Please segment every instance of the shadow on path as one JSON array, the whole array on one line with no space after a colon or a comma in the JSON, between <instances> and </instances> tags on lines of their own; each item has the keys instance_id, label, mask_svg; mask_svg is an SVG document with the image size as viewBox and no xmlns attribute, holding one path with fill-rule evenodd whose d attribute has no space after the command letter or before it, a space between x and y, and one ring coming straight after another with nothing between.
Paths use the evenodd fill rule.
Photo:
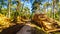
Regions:
<instances>
[{"instance_id":1,"label":"shadow on path","mask_svg":"<svg viewBox=\"0 0 60 34\"><path fill-rule=\"evenodd\" d=\"M21 25L17 25L10 27L6 29L1 32L0 33L1 34L16 34L24 25L22 23Z\"/></svg>"}]
</instances>

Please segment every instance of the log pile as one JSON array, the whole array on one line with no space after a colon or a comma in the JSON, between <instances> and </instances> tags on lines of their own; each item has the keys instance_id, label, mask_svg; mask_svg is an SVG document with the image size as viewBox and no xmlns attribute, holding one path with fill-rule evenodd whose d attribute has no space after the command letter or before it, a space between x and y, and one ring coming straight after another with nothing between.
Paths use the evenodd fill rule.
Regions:
<instances>
[{"instance_id":1,"label":"log pile","mask_svg":"<svg viewBox=\"0 0 60 34\"><path fill-rule=\"evenodd\" d=\"M17 32L26 24L22 24L25 22L22 23L21 19L23 19L21 17L17 17L17 21L18 25L17 24L13 22L14 21L1 14L0 15L0 34L16 34L16 32ZM18 24L18 22L19 22L19 23Z\"/></svg>"},{"instance_id":2,"label":"log pile","mask_svg":"<svg viewBox=\"0 0 60 34\"><path fill-rule=\"evenodd\" d=\"M4 29L8 28L11 24L10 21L10 19L5 16L1 14L0 15L0 32Z\"/></svg>"},{"instance_id":3,"label":"log pile","mask_svg":"<svg viewBox=\"0 0 60 34\"><path fill-rule=\"evenodd\" d=\"M57 21L51 18L47 17L47 15L43 14L35 14L32 19L32 21L33 21L38 25L44 29L44 30L49 32L50 30L50 32L53 31L60 30L60 23L59 25L60 22Z\"/></svg>"},{"instance_id":4,"label":"log pile","mask_svg":"<svg viewBox=\"0 0 60 34\"><path fill-rule=\"evenodd\" d=\"M28 17L22 16L18 16L17 19L17 24L26 23L29 21L31 20L26 18Z\"/></svg>"}]
</instances>

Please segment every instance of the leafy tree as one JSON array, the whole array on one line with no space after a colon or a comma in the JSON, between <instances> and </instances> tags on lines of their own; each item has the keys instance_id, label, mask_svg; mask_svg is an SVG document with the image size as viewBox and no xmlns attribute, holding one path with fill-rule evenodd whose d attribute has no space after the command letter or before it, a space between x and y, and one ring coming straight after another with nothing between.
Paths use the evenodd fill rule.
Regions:
<instances>
[{"instance_id":1,"label":"leafy tree","mask_svg":"<svg viewBox=\"0 0 60 34\"><path fill-rule=\"evenodd\" d=\"M41 2L39 2L36 0L35 0L32 5L32 13L34 13L38 10L40 10L40 6Z\"/></svg>"},{"instance_id":2,"label":"leafy tree","mask_svg":"<svg viewBox=\"0 0 60 34\"><path fill-rule=\"evenodd\" d=\"M0 13L2 13L2 9L3 5L6 5L6 3L4 3L4 0L0 0Z\"/></svg>"},{"instance_id":3,"label":"leafy tree","mask_svg":"<svg viewBox=\"0 0 60 34\"><path fill-rule=\"evenodd\" d=\"M20 0L16 0L17 4L17 6L16 10L19 16L20 12L20 7L21 5Z\"/></svg>"},{"instance_id":4,"label":"leafy tree","mask_svg":"<svg viewBox=\"0 0 60 34\"><path fill-rule=\"evenodd\" d=\"M49 4L50 6L49 2L47 2L43 5L44 9L44 13L46 13L48 10L49 6L48 8ZM47 7L47 11L46 10Z\"/></svg>"},{"instance_id":5,"label":"leafy tree","mask_svg":"<svg viewBox=\"0 0 60 34\"><path fill-rule=\"evenodd\" d=\"M35 0L32 5L32 13L39 12L41 7L39 6L43 4L41 3L46 0Z\"/></svg>"},{"instance_id":6,"label":"leafy tree","mask_svg":"<svg viewBox=\"0 0 60 34\"><path fill-rule=\"evenodd\" d=\"M23 12L22 10L22 15L20 16L25 16L28 20L30 17L30 11L28 7L24 7Z\"/></svg>"},{"instance_id":7,"label":"leafy tree","mask_svg":"<svg viewBox=\"0 0 60 34\"><path fill-rule=\"evenodd\" d=\"M53 8L52 12L53 10L53 17L55 20L55 13L54 9L57 4L59 0L53 0L52 4Z\"/></svg>"}]
</instances>

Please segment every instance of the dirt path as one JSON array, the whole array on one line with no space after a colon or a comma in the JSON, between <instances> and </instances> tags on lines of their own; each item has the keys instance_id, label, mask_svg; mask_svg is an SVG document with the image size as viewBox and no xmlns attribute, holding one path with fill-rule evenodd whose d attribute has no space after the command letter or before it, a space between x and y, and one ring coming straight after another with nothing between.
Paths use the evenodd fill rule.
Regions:
<instances>
[{"instance_id":1,"label":"dirt path","mask_svg":"<svg viewBox=\"0 0 60 34\"><path fill-rule=\"evenodd\" d=\"M31 27L27 25L25 25L21 30L16 33L18 34L31 34Z\"/></svg>"}]
</instances>

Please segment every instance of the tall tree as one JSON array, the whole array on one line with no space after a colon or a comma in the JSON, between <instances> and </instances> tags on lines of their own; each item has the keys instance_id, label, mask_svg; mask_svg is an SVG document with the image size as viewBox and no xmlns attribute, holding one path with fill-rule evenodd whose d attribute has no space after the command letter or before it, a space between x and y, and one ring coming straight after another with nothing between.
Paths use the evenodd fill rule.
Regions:
<instances>
[{"instance_id":1,"label":"tall tree","mask_svg":"<svg viewBox=\"0 0 60 34\"><path fill-rule=\"evenodd\" d=\"M10 18L11 6L11 0L8 0L8 16L6 17Z\"/></svg>"},{"instance_id":2,"label":"tall tree","mask_svg":"<svg viewBox=\"0 0 60 34\"><path fill-rule=\"evenodd\" d=\"M57 4L59 0L53 0L52 4L53 8L53 11L52 9L53 13L53 17L55 20L55 13L54 9L55 9Z\"/></svg>"},{"instance_id":3,"label":"tall tree","mask_svg":"<svg viewBox=\"0 0 60 34\"><path fill-rule=\"evenodd\" d=\"M2 9L1 8L2 8L4 4L4 0L0 0L0 9L0 13L2 13Z\"/></svg>"},{"instance_id":4,"label":"tall tree","mask_svg":"<svg viewBox=\"0 0 60 34\"><path fill-rule=\"evenodd\" d=\"M39 2L36 0L35 0L32 5L32 13L36 13L38 11L39 13L40 7L41 2Z\"/></svg>"},{"instance_id":5,"label":"tall tree","mask_svg":"<svg viewBox=\"0 0 60 34\"><path fill-rule=\"evenodd\" d=\"M26 1L28 2L30 0L24 0L24 1L21 5L21 6L20 10L21 9L20 11L22 12L24 8L24 5Z\"/></svg>"},{"instance_id":6,"label":"tall tree","mask_svg":"<svg viewBox=\"0 0 60 34\"><path fill-rule=\"evenodd\" d=\"M20 0L16 0L17 4L17 6L16 10L18 15L20 15L20 9L21 5Z\"/></svg>"},{"instance_id":7,"label":"tall tree","mask_svg":"<svg viewBox=\"0 0 60 34\"><path fill-rule=\"evenodd\" d=\"M34 13L39 12L37 13L41 12L40 9L40 5L42 5L41 1L42 2L46 1L44 0L35 0L32 5L32 13Z\"/></svg>"},{"instance_id":8,"label":"tall tree","mask_svg":"<svg viewBox=\"0 0 60 34\"><path fill-rule=\"evenodd\" d=\"M20 7L21 5L20 0L15 0L17 4L16 10L14 14L14 21L13 19L14 23L17 23L17 16L21 15L20 14Z\"/></svg>"},{"instance_id":9,"label":"tall tree","mask_svg":"<svg viewBox=\"0 0 60 34\"><path fill-rule=\"evenodd\" d=\"M48 9L48 5L49 6L51 5L47 2L43 4L44 12L47 13ZM47 11L46 10L47 8Z\"/></svg>"}]
</instances>

